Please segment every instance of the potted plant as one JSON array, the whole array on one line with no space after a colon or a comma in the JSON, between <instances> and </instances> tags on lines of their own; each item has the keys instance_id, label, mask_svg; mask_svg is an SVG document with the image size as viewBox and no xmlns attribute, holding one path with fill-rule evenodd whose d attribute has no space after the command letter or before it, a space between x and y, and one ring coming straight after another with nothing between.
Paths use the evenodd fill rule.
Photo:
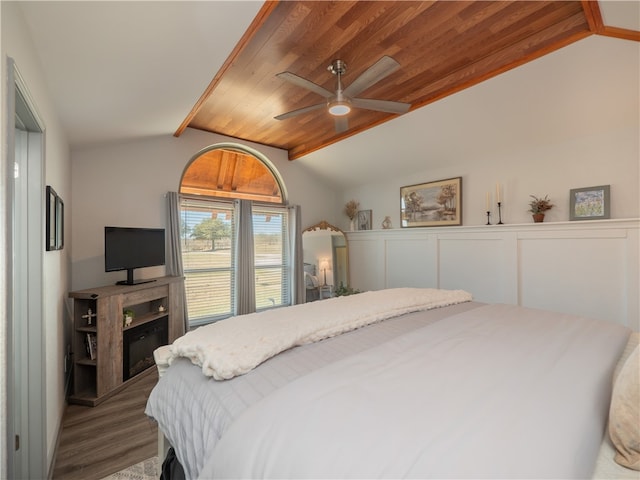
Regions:
<instances>
[{"instance_id":1,"label":"potted plant","mask_svg":"<svg viewBox=\"0 0 640 480\"><path fill-rule=\"evenodd\" d=\"M350 230L353 231L355 230L355 219L357 215L359 204L356 200L350 200L345 204L344 211L345 215L349 217L350 221Z\"/></svg>"},{"instance_id":2,"label":"potted plant","mask_svg":"<svg viewBox=\"0 0 640 480\"><path fill-rule=\"evenodd\" d=\"M533 215L534 222L539 223L544 221L545 212L549 210L554 206L546 194L544 198L539 198L533 195L529 195L534 199L530 201L529 206L530 206L529 211Z\"/></svg>"},{"instance_id":3,"label":"potted plant","mask_svg":"<svg viewBox=\"0 0 640 480\"><path fill-rule=\"evenodd\" d=\"M129 309L125 309L124 311L123 309L123 327L127 327L131 325L135 317L135 313L133 310Z\"/></svg>"},{"instance_id":4,"label":"potted plant","mask_svg":"<svg viewBox=\"0 0 640 480\"><path fill-rule=\"evenodd\" d=\"M337 297L342 296L346 296L361 293L361 291L353 288L349 286L345 286L342 281L340 284L335 290L334 295Z\"/></svg>"}]
</instances>

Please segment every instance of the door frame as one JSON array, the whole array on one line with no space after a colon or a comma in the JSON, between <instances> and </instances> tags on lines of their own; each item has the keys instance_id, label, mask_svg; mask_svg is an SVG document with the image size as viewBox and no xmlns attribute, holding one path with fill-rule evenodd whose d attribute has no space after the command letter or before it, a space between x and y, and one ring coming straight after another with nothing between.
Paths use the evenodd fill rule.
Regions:
<instances>
[{"instance_id":1,"label":"door frame","mask_svg":"<svg viewBox=\"0 0 640 480\"><path fill-rule=\"evenodd\" d=\"M6 206L6 261L7 361L7 472L9 478L47 478L48 474L46 446L47 430L46 413L45 342L43 318L44 250L44 160L45 128L28 88L13 59L7 56L7 105L8 109L7 130ZM17 122L26 134L17 134Z\"/></svg>"}]
</instances>

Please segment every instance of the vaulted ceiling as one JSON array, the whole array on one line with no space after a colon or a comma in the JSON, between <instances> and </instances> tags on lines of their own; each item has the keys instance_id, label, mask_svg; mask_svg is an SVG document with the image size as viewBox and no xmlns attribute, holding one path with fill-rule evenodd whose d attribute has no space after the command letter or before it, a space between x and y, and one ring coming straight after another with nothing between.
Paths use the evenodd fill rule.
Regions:
<instances>
[{"instance_id":1,"label":"vaulted ceiling","mask_svg":"<svg viewBox=\"0 0 640 480\"><path fill-rule=\"evenodd\" d=\"M406 102L414 110L556 50L595 33L640 41L640 32L604 25L598 3L594 1L502 1L289 1L265 3L248 30L176 132L178 137L187 126L289 150L289 159L297 158L394 118L396 114L353 108L347 117L349 128L340 134L335 131L333 117L323 107L282 121L274 119L278 114L327 101L317 94L280 78L276 74L288 71L330 91L334 91L336 79L327 68L335 58L344 61L348 68L343 80L345 87L386 54L399 62L400 68L360 93L359 97Z\"/></svg>"},{"instance_id":2,"label":"vaulted ceiling","mask_svg":"<svg viewBox=\"0 0 640 480\"><path fill-rule=\"evenodd\" d=\"M28 79L45 81L51 102L42 101L41 109L54 110L73 151L178 134L197 150L219 140L186 126L214 112L215 127L200 126L232 137L252 139L271 146L277 138L296 160L290 168L311 174L329 188L347 188L384 181L392 174L405 176L507 152L517 161L520 152L558 141L601 132L620 125L636 126L638 121L640 1L514 2L398 2L395 8L410 7L404 13L389 9L387 2L375 2L362 14L357 10L368 3L225 1L48 1L2 2L3 40L17 34L27 37L38 57L38 70L21 60L22 51L11 52ZM335 57L347 62L346 86L385 53L400 61L401 67L359 96L412 101L411 112L393 116L355 110L349 120L351 128L343 135L336 135L331 117L320 110L279 122L272 117L325 99L274 76L286 70L333 90L334 77L325 69ZM431 67L424 85L418 80L423 63ZM498 55L485 48L484 41L502 49ZM346 9L343 16L331 12L332 8ZM381 35L378 41L367 40L368 35ZM13 9L25 22L14 21ZM468 37L477 37L467 48Z\"/></svg>"}]
</instances>

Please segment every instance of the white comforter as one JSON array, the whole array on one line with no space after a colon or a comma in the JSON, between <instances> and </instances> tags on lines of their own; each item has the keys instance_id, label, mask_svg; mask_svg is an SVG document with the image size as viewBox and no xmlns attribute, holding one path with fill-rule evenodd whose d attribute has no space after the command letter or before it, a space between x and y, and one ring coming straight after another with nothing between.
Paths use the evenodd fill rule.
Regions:
<instances>
[{"instance_id":1,"label":"white comforter","mask_svg":"<svg viewBox=\"0 0 640 480\"><path fill-rule=\"evenodd\" d=\"M471 301L472 295L460 290L444 290L424 288L396 288L328 299L321 302L316 302L240 316L214 323L197 329L176 340L170 347L171 355L169 362L178 357L187 357L195 364L202 367L203 374L219 380L229 379L246 373L273 356L287 349L331 337L386 319L407 313L441 307Z\"/></svg>"},{"instance_id":2,"label":"white comforter","mask_svg":"<svg viewBox=\"0 0 640 480\"><path fill-rule=\"evenodd\" d=\"M627 341L629 330L621 326L570 316L505 305L496 305L477 308L431 325L335 363L296 380L253 405L229 427L200 473L202 478L590 478L605 426L614 366Z\"/></svg>"}]
</instances>

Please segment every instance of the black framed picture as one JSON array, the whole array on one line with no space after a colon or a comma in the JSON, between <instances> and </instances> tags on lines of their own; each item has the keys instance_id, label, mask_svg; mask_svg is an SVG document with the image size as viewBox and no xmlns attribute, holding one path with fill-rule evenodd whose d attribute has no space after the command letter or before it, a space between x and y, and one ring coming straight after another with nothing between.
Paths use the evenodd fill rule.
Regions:
<instances>
[{"instance_id":1,"label":"black framed picture","mask_svg":"<svg viewBox=\"0 0 640 480\"><path fill-rule=\"evenodd\" d=\"M357 212L358 230L372 230L372 210L361 210Z\"/></svg>"},{"instance_id":2,"label":"black framed picture","mask_svg":"<svg viewBox=\"0 0 640 480\"><path fill-rule=\"evenodd\" d=\"M62 250L64 243L64 205L62 200L51 186L46 186L46 224L45 241L46 251Z\"/></svg>"}]
</instances>

